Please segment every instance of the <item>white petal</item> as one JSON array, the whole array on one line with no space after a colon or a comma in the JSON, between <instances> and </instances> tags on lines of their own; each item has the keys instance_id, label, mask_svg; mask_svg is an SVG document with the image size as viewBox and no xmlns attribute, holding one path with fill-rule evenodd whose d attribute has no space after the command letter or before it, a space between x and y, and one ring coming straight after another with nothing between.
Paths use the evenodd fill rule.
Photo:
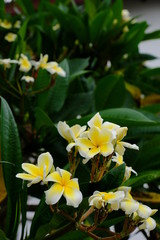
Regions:
<instances>
[{"instance_id":1,"label":"white petal","mask_svg":"<svg viewBox=\"0 0 160 240\"><path fill-rule=\"evenodd\" d=\"M74 188L74 189L69 187L65 187L64 192L64 194L63 194L66 199L67 203L67 205L72 206L76 208L78 207L82 200L82 194L79 190Z\"/></svg>"},{"instance_id":2,"label":"white petal","mask_svg":"<svg viewBox=\"0 0 160 240\"><path fill-rule=\"evenodd\" d=\"M49 190L45 191L46 198L46 202L48 205L52 205L57 203L60 199L64 191L64 187L58 183L55 183Z\"/></svg>"}]
</instances>

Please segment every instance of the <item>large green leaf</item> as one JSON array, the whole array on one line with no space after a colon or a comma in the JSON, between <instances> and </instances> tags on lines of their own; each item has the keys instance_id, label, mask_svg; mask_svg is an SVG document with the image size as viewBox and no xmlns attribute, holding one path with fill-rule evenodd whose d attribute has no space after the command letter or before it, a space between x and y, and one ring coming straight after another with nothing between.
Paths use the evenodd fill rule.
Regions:
<instances>
[{"instance_id":1,"label":"large green leaf","mask_svg":"<svg viewBox=\"0 0 160 240\"><path fill-rule=\"evenodd\" d=\"M138 174L138 176L133 177L128 180L124 183L121 185L126 186L137 187L141 186L145 183L148 183L155 180L160 178L160 170L157 170L153 171L145 171Z\"/></svg>"},{"instance_id":2,"label":"large green leaf","mask_svg":"<svg viewBox=\"0 0 160 240\"><path fill-rule=\"evenodd\" d=\"M76 36L76 38L77 38L81 41L79 42L85 43L87 39L87 33L86 28L83 21L82 21L80 17L69 14L67 16L69 23L69 25Z\"/></svg>"},{"instance_id":3,"label":"large green leaf","mask_svg":"<svg viewBox=\"0 0 160 240\"><path fill-rule=\"evenodd\" d=\"M107 10L104 10L96 14L91 24L90 29L90 34L91 42L95 42L96 40L100 39L100 37L103 31L105 31L106 32L110 26L112 21L112 11L109 9L105 9Z\"/></svg>"},{"instance_id":4,"label":"large green leaf","mask_svg":"<svg viewBox=\"0 0 160 240\"><path fill-rule=\"evenodd\" d=\"M48 110L51 115L53 112L57 112L61 109L64 104L65 100L67 96L67 94L69 83L69 68L67 60L64 60L60 65L66 72L66 77L62 77L58 76L57 75L54 87L51 89L48 102L49 109Z\"/></svg>"},{"instance_id":5,"label":"large green leaf","mask_svg":"<svg viewBox=\"0 0 160 240\"><path fill-rule=\"evenodd\" d=\"M21 148L19 136L17 126L10 108L8 104L4 98L1 98L1 158L3 162L6 162L2 165L3 167L3 172L5 184L8 196L7 213L6 228L6 232L7 236L12 237L10 236L14 237L16 233L18 227L20 210L20 197L22 188L22 184L21 180L18 179L14 176L19 172L21 172L22 156L21 152Z\"/></svg>"},{"instance_id":6,"label":"large green leaf","mask_svg":"<svg viewBox=\"0 0 160 240\"><path fill-rule=\"evenodd\" d=\"M47 223L49 223L52 217L52 215L51 211L49 207L45 202L45 199L43 195L41 199L41 200L37 208L36 209L35 214L32 221L30 233L30 238L32 239L33 237L33 240L37 232L38 228Z\"/></svg>"},{"instance_id":7,"label":"large green leaf","mask_svg":"<svg viewBox=\"0 0 160 240\"><path fill-rule=\"evenodd\" d=\"M149 169L156 170L158 167L159 169L160 161L159 157L160 153L160 136L154 135L156 136L152 136L152 138L148 140L144 141L144 143L140 145L140 148L139 153L137 157L133 163L133 167L140 171L147 170L151 170Z\"/></svg>"},{"instance_id":8,"label":"large green leaf","mask_svg":"<svg viewBox=\"0 0 160 240\"><path fill-rule=\"evenodd\" d=\"M125 93L126 93L125 87L123 79L119 76L115 75L111 75L105 77L99 81L95 90L95 101L96 109L97 111L109 108L117 107L121 107L123 105L125 97Z\"/></svg>"},{"instance_id":9,"label":"large green leaf","mask_svg":"<svg viewBox=\"0 0 160 240\"><path fill-rule=\"evenodd\" d=\"M107 173L98 184L99 188L98 190L100 191L104 191L112 189L119 187L122 183L124 178L125 170L125 164L121 164L121 165L115 168L113 168L109 171Z\"/></svg>"},{"instance_id":10,"label":"large green leaf","mask_svg":"<svg viewBox=\"0 0 160 240\"><path fill-rule=\"evenodd\" d=\"M78 115L85 114L90 110L93 103L93 92L81 92L83 93L71 94L70 94L66 101L64 106L55 119L57 120L55 121L70 119L70 118L74 118Z\"/></svg>"},{"instance_id":11,"label":"large green leaf","mask_svg":"<svg viewBox=\"0 0 160 240\"><path fill-rule=\"evenodd\" d=\"M114 108L116 109L112 109L100 111L100 114L104 121L109 121L125 126L156 126L156 122L150 119L140 112L139 111L127 108ZM92 114L89 115L80 119L69 120L71 121L67 122L71 125L75 124L76 123L82 124L82 125L87 123L87 121L94 115Z\"/></svg>"},{"instance_id":12,"label":"large green leaf","mask_svg":"<svg viewBox=\"0 0 160 240\"><path fill-rule=\"evenodd\" d=\"M39 69L37 78L36 79L33 90L33 92L36 97L36 105L37 107L41 107L43 110L47 106L48 100L49 89L51 86L51 76L47 71L43 69ZM31 94L33 95L32 92Z\"/></svg>"},{"instance_id":13,"label":"large green leaf","mask_svg":"<svg viewBox=\"0 0 160 240\"><path fill-rule=\"evenodd\" d=\"M116 0L112 6L113 14L114 15L114 19L117 19L119 23L121 20L121 15L123 7L123 1L121 0Z\"/></svg>"}]
</instances>

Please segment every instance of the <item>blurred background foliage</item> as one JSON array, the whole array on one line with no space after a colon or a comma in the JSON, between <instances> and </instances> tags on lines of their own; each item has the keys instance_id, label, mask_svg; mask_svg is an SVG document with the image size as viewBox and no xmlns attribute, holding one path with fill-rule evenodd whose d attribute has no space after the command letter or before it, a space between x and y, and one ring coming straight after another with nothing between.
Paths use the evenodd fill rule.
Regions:
<instances>
[{"instance_id":1,"label":"blurred background foliage","mask_svg":"<svg viewBox=\"0 0 160 240\"><path fill-rule=\"evenodd\" d=\"M148 204L153 208L159 208L160 198L159 190L160 182L160 94L160 68L153 69L145 67L145 61L154 59L156 57L146 54L140 54L138 44L147 40L152 40L160 37L160 31L146 34L147 22L138 22L136 18L123 15L123 0L114 1L108 0L86 0L79 4L72 0L57 0L53 3L48 0L40 0L36 5L33 1L14 0L10 6L10 13L6 8L4 1L0 0L0 12L1 20L6 19L13 24L18 20L22 23L20 28L6 29L0 26L0 59L15 59L22 53L28 55L31 59L38 60L41 53L48 54L50 60L57 61L66 72L66 77L57 76L53 78L43 69L31 74L37 79L32 86L20 82L21 72L13 65L8 69L4 69L4 65L0 65L0 76L1 116L0 120L1 126L1 159L11 164L1 164L4 173L0 175L0 186L1 190L0 203L0 219L5 216L4 221L0 220L1 229L0 234L1 239L15 239L19 222L20 211L22 215L22 239L23 239L26 217L25 213L27 194L26 186L20 184L19 180L15 180L15 175L21 168L21 163L35 159L42 151L49 151L52 155L56 164L63 167L67 164L66 142L58 134L55 125L59 120L66 121L70 125L77 124L86 124L92 115L99 111L105 121L111 121L120 125L128 127L127 141L136 143L141 149L137 152L128 149L125 156L125 162L139 173L137 177L132 177L125 184L133 187L134 198ZM33 220L29 239L39 239L45 233L47 223L50 222L50 227L58 227L64 224L61 218L57 220L51 218L49 211L42 198ZM89 167L81 164L76 173L82 184L88 180ZM28 190L30 195L41 198L44 189L32 187ZM151 239L158 239L157 235L160 230L159 213L156 213L157 229L151 233ZM6 42L5 35L11 31L17 34L17 39L12 43ZM121 185L121 178L116 186L111 184L110 189ZM115 222L107 223L112 225L117 222L119 216L115 216ZM78 234L73 232L72 238Z\"/></svg>"}]
</instances>

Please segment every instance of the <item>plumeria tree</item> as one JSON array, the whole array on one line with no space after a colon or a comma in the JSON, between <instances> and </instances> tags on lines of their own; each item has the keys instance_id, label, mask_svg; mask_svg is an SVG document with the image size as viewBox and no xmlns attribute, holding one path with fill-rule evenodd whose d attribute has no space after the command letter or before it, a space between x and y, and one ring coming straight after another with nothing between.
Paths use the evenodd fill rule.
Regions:
<instances>
[{"instance_id":1,"label":"plumeria tree","mask_svg":"<svg viewBox=\"0 0 160 240\"><path fill-rule=\"evenodd\" d=\"M87 0L80 4L75 1L54 1L40 0L37 8L31 0L25 1L17 0L12 2L12 14L8 13L4 1L0 0L0 93L1 97L0 116L0 239L6 240L11 239L31 240L50 239L101 239L105 240L118 239L127 239L132 232L141 232L148 239L159 239L159 206L160 200L159 189L160 181L159 159L160 151L159 86L159 69L148 69L145 64L145 60L153 60L154 56L139 53L138 46L142 41L159 38L159 30L152 33L146 33L147 23L139 21L123 8L123 0L112 1L108 0L98 1ZM34 213L28 228L28 212ZM29 198L38 200L34 206L29 203Z\"/></svg>"}]
</instances>

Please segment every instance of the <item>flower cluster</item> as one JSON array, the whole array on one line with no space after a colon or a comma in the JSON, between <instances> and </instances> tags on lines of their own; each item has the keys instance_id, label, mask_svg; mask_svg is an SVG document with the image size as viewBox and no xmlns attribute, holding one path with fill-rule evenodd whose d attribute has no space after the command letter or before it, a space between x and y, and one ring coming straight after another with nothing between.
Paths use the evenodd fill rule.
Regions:
<instances>
[{"instance_id":1,"label":"flower cluster","mask_svg":"<svg viewBox=\"0 0 160 240\"><path fill-rule=\"evenodd\" d=\"M119 210L119 209L123 210L128 217L131 224L137 227L137 225L139 229L146 229L150 231L154 229L156 226L156 222L151 216L155 214L157 211L157 209L152 209L146 205L143 204L133 199L133 198L130 192L131 192L131 188L129 187L121 186L123 187L119 187L117 191L113 192L103 192L95 191L91 197L89 199L89 205L97 209L105 212L107 217L109 212L111 212L114 210Z\"/></svg>"},{"instance_id":2,"label":"flower cluster","mask_svg":"<svg viewBox=\"0 0 160 240\"><path fill-rule=\"evenodd\" d=\"M67 150L69 153L73 147L76 149L83 158L83 163L86 164L90 159L95 170L95 165L99 167L97 170L99 173L100 167L102 172L98 177L96 172L92 172L96 180L100 180L106 171L107 167L109 168L111 161L116 163L115 167L116 167L124 163L123 160L123 156L126 149L127 148L138 150L138 145L132 144L122 141L125 136L126 136L127 132L127 127L120 127L119 125L109 122L104 122L99 113L96 113L88 122L88 127L86 126L75 125L70 127L64 122L59 122L57 127L59 132L62 137L68 141ZM129 178L132 172L137 173L130 167L126 166L125 177L125 181Z\"/></svg>"},{"instance_id":3,"label":"flower cluster","mask_svg":"<svg viewBox=\"0 0 160 240\"><path fill-rule=\"evenodd\" d=\"M69 158L71 166L70 171L65 170L58 167L55 169L53 163L53 159L49 152L43 153L38 157L37 165L29 163L23 163L22 168L26 173L18 173L15 177L29 181L28 187L39 182L46 185L47 189L44 191L46 204L49 204L51 211L57 211L57 204L63 195L66 200L66 204L75 208L79 206L83 199L77 178L72 178L77 166L75 162L79 157L84 158L83 161L84 164L91 160L91 182L98 182L109 169L112 161L112 167L117 167L124 163L123 157L126 148L128 148L139 150L137 145L124 142L123 139L126 135L127 131L127 127L120 127L119 125L109 122L104 122L99 113L96 113L88 122L88 126L81 126L77 124L71 127L64 122L59 122L57 126L59 132L62 137L68 141L67 150L71 159ZM126 236L130 234L135 228L152 230L156 227L156 222L152 217L157 211L157 209L152 209L148 206L141 203L134 199L131 194L131 187L123 186L123 184L117 188L108 192L95 190L92 196L88 196L88 207L86 211L84 210L83 215L77 216L78 212L74 215L78 217L74 219L64 212L63 215L69 220L75 223L78 218L77 228L83 231L90 231L95 229L97 225L103 222L112 211L123 211L126 216L123 227L122 232ZM90 228L84 223L90 214L94 214L94 222ZM130 176L132 171L136 174L132 167L126 167L124 177L125 182ZM46 61L43 61L42 65L46 67ZM59 209L60 213L63 212ZM93 185L94 187L99 185Z\"/></svg>"},{"instance_id":4,"label":"flower cluster","mask_svg":"<svg viewBox=\"0 0 160 240\"><path fill-rule=\"evenodd\" d=\"M31 60L25 55L23 54L21 54L19 59L18 60L4 59L0 59L0 64L3 65L4 65L5 69L11 67L11 64L15 64L19 65L19 71L26 73L28 73L33 67L36 71L37 70L41 68L44 69L51 74L51 75L56 74L60 75L61 77L65 77L66 75L65 71L60 67L58 63L54 61L48 62L48 56L47 54L43 56L41 53L39 61ZM22 76L21 80L23 80L27 82L27 83L32 82L34 82L34 78L33 76L25 75L26 76Z\"/></svg>"},{"instance_id":5,"label":"flower cluster","mask_svg":"<svg viewBox=\"0 0 160 240\"><path fill-rule=\"evenodd\" d=\"M49 190L45 191L46 199L46 203L49 205L56 204L60 199L62 195L66 198L67 204L67 205L75 207L78 207L82 200L82 194L79 189L78 179L75 178L71 179L71 174L67 171L59 168L58 166L55 170L55 168L53 164L53 159L49 152L43 153L38 157L37 166L33 164L29 163L23 163L22 165L22 169L27 173L18 173L15 177L20 178L29 181L28 186L29 187L33 184L35 184L41 182L48 185L48 182L54 182L54 183Z\"/></svg>"},{"instance_id":6,"label":"flower cluster","mask_svg":"<svg viewBox=\"0 0 160 240\"><path fill-rule=\"evenodd\" d=\"M9 21L6 19L0 19L0 27L4 29L9 30L13 28L13 31L15 31L15 29L19 29L21 26L21 21L19 20L15 21L15 23L13 24ZM17 34L14 32L9 32L5 35L4 39L9 42L14 42L17 38Z\"/></svg>"}]
</instances>

